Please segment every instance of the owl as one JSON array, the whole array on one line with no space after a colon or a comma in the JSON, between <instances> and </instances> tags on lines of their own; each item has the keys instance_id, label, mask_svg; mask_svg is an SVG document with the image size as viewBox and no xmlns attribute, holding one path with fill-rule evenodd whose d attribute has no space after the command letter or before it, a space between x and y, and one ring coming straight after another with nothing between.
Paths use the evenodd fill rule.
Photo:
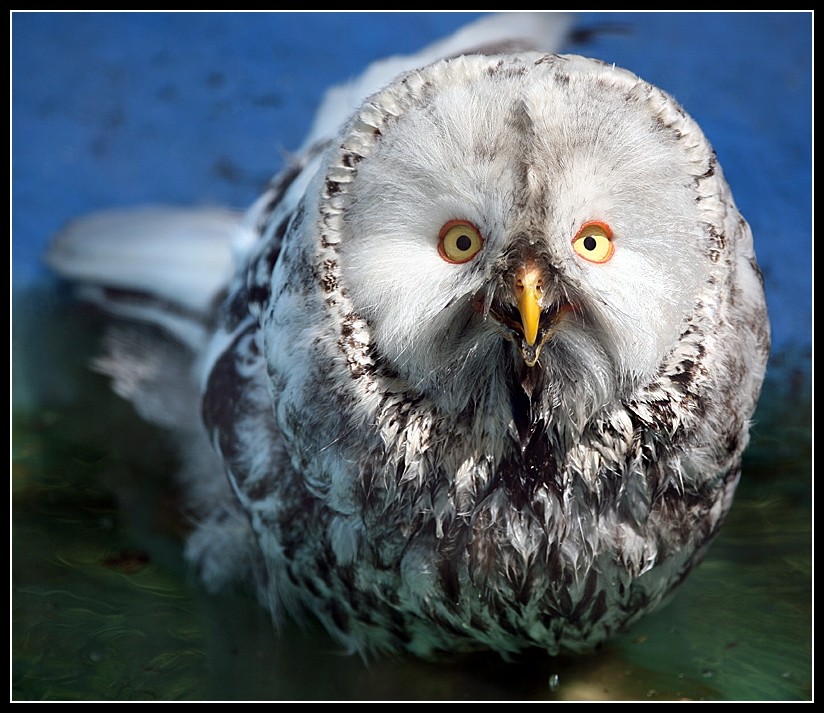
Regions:
<instances>
[{"instance_id":1,"label":"owl","mask_svg":"<svg viewBox=\"0 0 824 713\"><path fill-rule=\"evenodd\" d=\"M188 559L211 590L244 581L274 616L316 616L343 647L367 656L397 651L428 657L483 649L509 655L535 647L550 653L588 651L663 602L703 557L731 505L769 350L769 325L750 229L736 207L715 154L698 126L670 96L622 68L580 56L553 53L567 26L563 15L492 15L417 55L378 62L358 82L330 91L303 148L244 216L216 210L150 209L94 215L70 226L56 239L48 258L58 272L79 284L83 295L117 317L95 365L146 419L166 427L180 450L187 511L194 524L185 546Z\"/></svg>"}]
</instances>

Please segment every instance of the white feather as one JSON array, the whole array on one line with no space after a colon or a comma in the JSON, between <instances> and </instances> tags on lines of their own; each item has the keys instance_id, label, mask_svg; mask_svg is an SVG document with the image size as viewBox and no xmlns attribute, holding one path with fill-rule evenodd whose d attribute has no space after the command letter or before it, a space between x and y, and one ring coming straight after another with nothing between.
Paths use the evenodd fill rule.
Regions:
<instances>
[{"instance_id":1,"label":"white feather","mask_svg":"<svg viewBox=\"0 0 824 713\"><path fill-rule=\"evenodd\" d=\"M157 300L198 316L207 315L220 291L226 287L236 268L233 247L248 240L241 215L221 209L184 209L164 207L145 207L133 209L115 209L86 216L71 223L56 238L46 256L47 264L64 277L87 287L86 297L126 317L158 323L189 342L197 338L189 319L168 309L164 315L156 306ZM104 291L108 288L151 296L150 301L110 299Z\"/></svg>"}]
</instances>

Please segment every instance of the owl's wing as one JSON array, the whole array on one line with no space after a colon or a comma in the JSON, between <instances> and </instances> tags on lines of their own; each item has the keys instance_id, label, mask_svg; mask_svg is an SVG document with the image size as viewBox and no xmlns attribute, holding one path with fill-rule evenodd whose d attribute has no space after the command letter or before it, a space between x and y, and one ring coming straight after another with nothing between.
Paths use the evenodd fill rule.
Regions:
<instances>
[{"instance_id":1,"label":"owl's wing","mask_svg":"<svg viewBox=\"0 0 824 713\"><path fill-rule=\"evenodd\" d=\"M451 35L426 47L415 54L390 57L374 62L357 79L329 89L317 113L315 122L304 144L304 149L331 138L365 98L381 89L400 74L432 63L440 59L467 54L496 54L506 52L534 50L545 52L558 52L571 31L573 20L572 15L559 12L514 12L491 14L461 28Z\"/></svg>"}]
</instances>

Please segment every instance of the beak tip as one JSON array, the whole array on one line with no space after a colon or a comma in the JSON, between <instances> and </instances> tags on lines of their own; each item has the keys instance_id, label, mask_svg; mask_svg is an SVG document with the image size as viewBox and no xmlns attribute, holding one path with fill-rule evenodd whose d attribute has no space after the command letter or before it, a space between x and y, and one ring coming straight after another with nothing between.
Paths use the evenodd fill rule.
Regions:
<instances>
[{"instance_id":1,"label":"beak tip","mask_svg":"<svg viewBox=\"0 0 824 713\"><path fill-rule=\"evenodd\" d=\"M537 362L540 355L540 346L528 345L521 345L521 356L524 362L527 367L534 367Z\"/></svg>"}]
</instances>

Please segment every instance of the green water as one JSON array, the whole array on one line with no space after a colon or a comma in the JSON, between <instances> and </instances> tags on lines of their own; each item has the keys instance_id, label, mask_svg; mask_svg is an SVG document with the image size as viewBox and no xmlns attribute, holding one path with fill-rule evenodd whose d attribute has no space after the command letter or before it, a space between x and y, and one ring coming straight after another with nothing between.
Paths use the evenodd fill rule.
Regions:
<instances>
[{"instance_id":1,"label":"green water","mask_svg":"<svg viewBox=\"0 0 824 713\"><path fill-rule=\"evenodd\" d=\"M173 483L174 460L160 433L136 420L128 406L109 393L104 380L84 368L99 326L90 311L51 306L40 301L26 303L14 326L14 412L12 438L12 700L180 700L810 700L812 696L812 486L809 364L796 356L775 362L758 411L742 480L731 515L703 565L694 572L671 603L596 654L572 659L531 655L506 664L496 655L478 655L435 664L398 656L369 663L344 655L311 621L301 627L286 621L278 631L257 604L242 592L216 597L206 594L187 572L180 549L186 525L177 513Z\"/></svg>"}]
</instances>

